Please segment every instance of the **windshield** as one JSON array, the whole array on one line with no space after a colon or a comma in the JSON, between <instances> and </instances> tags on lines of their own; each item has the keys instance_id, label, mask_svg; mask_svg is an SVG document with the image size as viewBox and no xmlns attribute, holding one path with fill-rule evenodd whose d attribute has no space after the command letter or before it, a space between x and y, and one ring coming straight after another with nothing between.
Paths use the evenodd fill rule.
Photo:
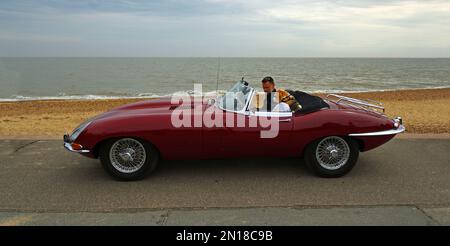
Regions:
<instances>
[{"instance_id":1,"label":"windshield","mask_svg":"<svg viewBox=\"0 0 450 246\"><path fill-rule=\"evenodd\" d=\"M249 99L250 94L252 90L252 88L248 86L248 83L244 81L239 81L222 97L218 100L219 107L225 110L234 111L243 111L245 108Z\"/></svg>"}]
</instances>

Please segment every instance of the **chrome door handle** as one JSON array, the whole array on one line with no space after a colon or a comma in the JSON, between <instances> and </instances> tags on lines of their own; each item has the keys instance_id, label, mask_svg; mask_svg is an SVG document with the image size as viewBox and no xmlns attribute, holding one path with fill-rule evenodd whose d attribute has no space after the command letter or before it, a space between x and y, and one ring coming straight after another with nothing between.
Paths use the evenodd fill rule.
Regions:
<instances>
[{"instance_id":1,"label":"chrome door handle","mask_svg":"<svg viewBox=\"0 0 450 246\"><path fill-rule=\"evenodd\" d=\"M279 122L289 122L292 120L290 119L280 119Z\"/></svg>"}]
</instances>

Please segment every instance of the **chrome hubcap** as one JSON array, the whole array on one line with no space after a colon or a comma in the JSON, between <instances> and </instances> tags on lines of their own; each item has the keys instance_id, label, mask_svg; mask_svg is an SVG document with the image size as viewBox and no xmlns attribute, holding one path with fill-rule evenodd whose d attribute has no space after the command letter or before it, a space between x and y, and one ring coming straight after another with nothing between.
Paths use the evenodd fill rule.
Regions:
<instances>
[{"instance_id":1,"label":"chrome hubcap","mask_svg":"<svg viewBox=\"0 0 450 246\"><path fill-rule=\"evenodd\" d=\"M124 152L119 153L119 155L122 159L123 161L128 162L132 162L134 161L133 156L135 152L132 148L128 148L123 151Z\"/></svg>"},{"instance_id":2,"label":"chrome hubcap","mask_svg":"<svg viewBox=\"0 0 450 246\"><path fill-rule=\"evenodd\" d=\"M111 163L115 169L123 173L132 173L137 171L144 165L146 158L146 154L144 146L138 141L134 139L130 138L125 138L117 141L113 144L110 150L110 159Z\"/></svg>"},{"instance_id":3,"label":"chrome hubcap","mask_svg":"<svg viewBox=\"0 0 450 246\"><path fill-rule=\"evenodd\" d=\"M337 158L339 154L338 155L338 150L334 149L332 149L331 151L330 149L330 154L332 158Z\"/></svg>"},{"instance_id":4,"label":"chrome hubcap","mask_svg":"<svg viewBox=\"0 0 450 246\"><path fill-rule=\"evenodd\" d=\"M324 168L330 170L335 170L340 168L347 163L350 156L350 149L346 141L339 137L335 136L331 136L323 139L319 143L316 149L316 158L320 165Z\"/></svg>"}]
</instances>

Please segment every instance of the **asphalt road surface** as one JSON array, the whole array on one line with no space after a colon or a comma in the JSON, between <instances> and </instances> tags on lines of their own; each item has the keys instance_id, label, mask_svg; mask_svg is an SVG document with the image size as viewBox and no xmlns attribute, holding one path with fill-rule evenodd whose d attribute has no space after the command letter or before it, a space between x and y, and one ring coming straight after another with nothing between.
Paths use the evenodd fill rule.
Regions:
<instances>
[{"instance_id":1,"label":"asphalt road surface","mask_svg":"<svg viewBox=\"0 0 450 246\"><path fill-rule=\"evenodd\" d=\"M66 151L62 146L62 141L50 140L0 140L0 225L89 224L153 224L157 225L266 224L288 225L299 224L450 225L450 139L396 139L374 150L361 154L358 163L348 175L334 179L326 179L313 176L298 158L189 161L163 161L155 172L140 182L121 182L113 180L102 168L98 160L88 158Z\"/></svg>"}]
</instances>

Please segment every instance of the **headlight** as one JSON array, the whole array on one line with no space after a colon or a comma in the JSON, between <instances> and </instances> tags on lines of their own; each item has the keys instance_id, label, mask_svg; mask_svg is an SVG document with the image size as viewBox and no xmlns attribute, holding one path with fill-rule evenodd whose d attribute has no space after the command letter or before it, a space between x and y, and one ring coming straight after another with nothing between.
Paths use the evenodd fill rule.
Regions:
<instances>
[{"instance_id":1,"label":"headlight","mask_svg":"<svg viewBox=\"0 0 450 246\"><path fill-rule=\"evenodd\" d=\"M73 143L76 140L81 133L82 132L86 129L86 127L93 121L89 120L91 121L87 121L78 126L72 133L70 137L70 139Z\"/></svg>"}]
</instances>

